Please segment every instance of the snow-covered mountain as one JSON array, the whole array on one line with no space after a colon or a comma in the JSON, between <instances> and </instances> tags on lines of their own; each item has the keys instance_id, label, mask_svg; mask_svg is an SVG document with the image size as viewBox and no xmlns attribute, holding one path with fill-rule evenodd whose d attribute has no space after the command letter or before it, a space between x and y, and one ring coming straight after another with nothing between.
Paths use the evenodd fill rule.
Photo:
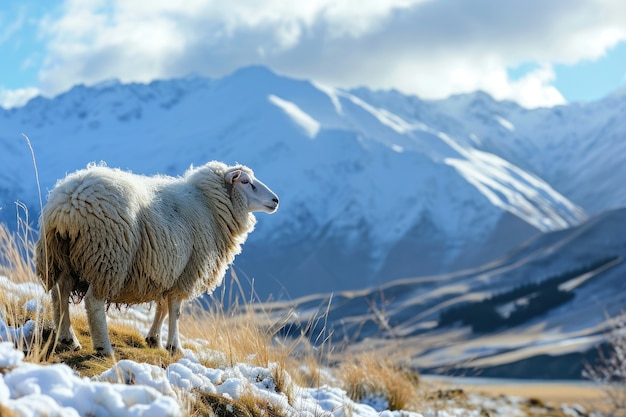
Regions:
<instances>
[{"instance_id":1,"label":"snow-covered mountain","mask_svg":"<svg viewBox=\"0 0 626 417\"><path fill-rule=\"evenodd\" d=\"M576 106L528 112L511 103L497 103L482 93L435 102L423 102L413 97L362 90L348 92L312 82L285 78L260 67L249 67L217 80L194 77L143 84L107 83L92 87L78 86L52 99L36 98L20 109L0 110L0 219L11 226L15 224L15 201L26 202L33 223L39 212L37 184L29 149L21 134L27 134L33 144L43 196L60 177L95 160L143 174L163 173L178 176L191 164L200 164L213 159L246 164L281 197L281 208L275 217L259 215L258 226L234 264L241 281L253 281L260 298L290 296L377 285L401 277L446 272L482 264L504 254L532 236L577 225L587 216L570 198L592 211L617 204L625 195L601 197L594 203L582 197L599 190L588 183L584 192L567 186L579 170L569 165L590 139L573 140L570 133L583 124L589 133L594 125L612 129L607 141L619 142L619 128L625 126L618 112L626 100L615 98L620 105L599 104L592 106L595 125L578 119L586 108ZM558 178L567 167L572 178ZM557 150L570 140L571 148Z\"/></svg>"},{"instance_id":2,"label":"snow-covered mountain","mask_svg":"<svg viewBox=\"0 0 626 417\"><path fill-rule=\"evenodd\" d=\"M498 102L483 92L456 96L441 101L427 102L392 91L373 92L363 88L352 92L373 105L394 113L411 123L424 123L478 149L495 154L527 171L543 179L555 189L591 214L626 205L626 165L624 161L626 149L626 89L622 89L597 102L559 106L552 108L529 110L510 102Z\"/></svg>"}]
</instances>

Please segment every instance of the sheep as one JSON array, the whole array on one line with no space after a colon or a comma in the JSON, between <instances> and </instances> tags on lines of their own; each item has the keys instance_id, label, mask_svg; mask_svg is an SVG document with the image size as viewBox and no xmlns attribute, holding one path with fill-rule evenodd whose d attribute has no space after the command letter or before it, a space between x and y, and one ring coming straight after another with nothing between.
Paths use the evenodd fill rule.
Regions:
<instances>
[{"instance_id":1,"label":"sheep","mask_svg":"<svg viewBox=\"0 0 626 417\"><path fill-rule=\"evenodd\" d=\"M264 184L255 178L252 170L244 165L229 166L216 160L196 168L190 168L182 177L156 176L143 176L104 166L89 166L68 175L57 183L50 192L40 218L40 235L35 247L36 272L47 291L51 292L54 324L56 329L57 350L78 350L82 348L71 326L69 314L69 302L84 299L93 348L100 356L113 356L106 320L105 307L110 304L129 305L156 301L155 318L145 340L150 347L161 347L160 328L169 313L169 329L166 347L172 353L180 350L178 322L182 302L213 290L221 284L226 271L257 222L252 212L275 213L279 204L278 197Z\"/></svg>"}]
</instances>

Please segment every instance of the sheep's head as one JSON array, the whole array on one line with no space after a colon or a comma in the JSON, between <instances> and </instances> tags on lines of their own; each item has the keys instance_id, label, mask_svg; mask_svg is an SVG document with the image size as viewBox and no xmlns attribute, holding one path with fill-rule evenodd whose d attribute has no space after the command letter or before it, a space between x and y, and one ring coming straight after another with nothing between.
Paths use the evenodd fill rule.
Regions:
<instances>
[{"instance_id":1,"label":"sheep's head","mask_svg":"<svg viewBox=\"0 0 626 417\"><path fill-rule=\"evenodd\" d=\"M279 200L276 194L262 182L254 177L252 172L240 166L225 174L225 179L227 183L231 185L233 189L233 193L237 193L242 199L249 213L256 212L274 213L277 209L279 204Z\"/></svg>"}]
</instances>

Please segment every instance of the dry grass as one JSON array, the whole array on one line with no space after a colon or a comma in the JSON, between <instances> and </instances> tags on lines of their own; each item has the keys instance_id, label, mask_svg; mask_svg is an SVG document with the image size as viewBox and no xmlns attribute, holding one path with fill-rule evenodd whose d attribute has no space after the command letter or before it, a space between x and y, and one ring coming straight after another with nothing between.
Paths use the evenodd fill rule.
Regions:
<instances>
[{"instance_id":1,"label":"dry grass","mask_svg":"<svg viewBox=\"0 0 626 417\"><path fill-rule=\"evenodd\" d=\"M181 316L180 323L181 332L189 339L197 339L204 340L205 347L212 350L223 352L224 356L209 357L204 359L204 365L213 367L230 366L243 362L249 363L259 366L266 366L270 363L279 362L284 358L284 353L278 348L272 344L272 334L258 325L254 317L245 311L237 312L226 312L220 307L211 307L207 310L200 309L197 305L193 305L191 309ZM192 345L185 345L186 348Z\"/></svg>"},{"instance_id":2,"label":"dry grass","mask_svg":"<svg viewBox=\"0 0 626 417\"><path fill-rule=\"evenodd\" d=\"M197 391L195 400L191 405L190 410L191 408L190 416L204 416L227 417L253 417L253 416L246 406L240 402L230 399L218 394Z\"/></svg>"},{"instance_id":3,"label":"dry grass","mask_svg":"<svg viewBox=\"0 0 626 417\"><path fill-rule=\"evenodd\" d=\"M0 416L5 417L20 417L20 414L18 414L14 412L6 407L4 405L0 404Z\"/></svg>"},{"instance_id":4,"label":"dry grass","mask_svg":"<svg viewBox=\"0 0 626 417\"><path fill-rule=\"evenodd\" d=\"M181 355L170 355L165 349L149 348L146 343L142 334L137 328L126 324L109 321L108 325L110 338L115 351L115 358L99 357L91 347L91 343L86 316L82 312L73 316L72 323L77 337L83 348L79 351L70 351L55 353L48 358L48 362L55 363L64 363L76 370L80 375L90 377L98 375L112 367L116 360L128 359L140 363L149 363L165 368L179 359Z\"/></svg>"},{"instance_id":5,"label":"dry grass","mask_svg":"<svg viewBox=\"0 0 626 417\"><path fill-rule=\"evenodd\" d=\"M421 397L418 391L419 378L417 373L400 367L390 359L367 353L360 353L340 364L338 373L350 398L358 402L368 399L381 399L385 401L391 410L416 410L420 404L417 404L417 399Z\"/></svg>"},{"instance_id":6,"label":"dry grass","mask_svg":"<svg viewBox=\"0 0 626 417\"><path fill-rule=\"evenodd\" d=\"M20 328L24 326L31 320L38 324L49 322L51 317L48 313L50 304L48 298L44 296L44 290L39 280L34 273L33 258L33 252L34 246L30 237L32 232L25 223L20 223L20 233L10 233L6 225L0 224L0 275L5 276L10 280L0 282L0 314L4 322L11 328ZM29 340L11 340L18 346L24 347L30 346L26 360L38 362L46 356L45 352L51 343L48 332L44 333L39 326ZM33 293L42 295L33 302Z\"/></svg>"},{"instance_id":7,"label":"dry grass","mask_svg":"<svg viewBox=\"0 0 626 417\"><path fill-rule=\"evenodd\" d=\"M238 403L247 409L251 416L256 417L289 417L285 410L281 405L274 402L265 397L256 396L251 390L246 390L238 400Z\"/></svg>"},{"instance_id":8,"label":"dry grass","mask_svg":"<svg viewBox=\"0 0 626 417\"><path fill-rule=\"evenodd\" d=\"M290 374L286 369L293 369L299 366L292 353L297 342L279 343L276 333L276 326L267 324L248 308L235 306L227 312L219 305L204 309L194 305L187 313L182 316L180 325L181 331L188 340L195 340L197 344L189 342L182 345L187 348L200 349L198 353L201 363L205 366L214 368L221 367L232 367L239 363L243 363L263 367L269 367L272 371L272 376L277 392L284 393L292 403L294 385Z\"/></svg>"},{"instance_id":9,"label":"dry grass","mask_svg":"<svg viewBox=\"0 0 626 417\"><path fill-rule=\"evenodd\" d=\"M32 230L28 227L26 222L20 222L18 226L20 233L11 233L5 224L0 224L0 273L9 277L15 283L40 283L39 279L34 275L33 258L33 253L34 245L31 238Z\"/></svg>"}]
</instances>

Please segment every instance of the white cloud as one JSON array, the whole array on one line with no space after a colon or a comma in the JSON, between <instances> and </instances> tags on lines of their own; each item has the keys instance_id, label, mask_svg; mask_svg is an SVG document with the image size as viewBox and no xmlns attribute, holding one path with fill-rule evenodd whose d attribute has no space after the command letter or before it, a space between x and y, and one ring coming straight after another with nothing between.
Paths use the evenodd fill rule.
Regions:
<instances>
[{"instance_id":1,"label":"white cloud","mask_svg":"<svg viewBox=\"0 0 626 417\"><path fill-rule=\"evenodd\" d=\"M300 2L242 0L234 2L195 0L137 0L133 1L67 0L61 18L46 20L42 26L42 35L49 39L46 60L40 76L42 90L50 94L64 90L78 82L91 83L115 77L123 81L147 81L196 73L219 76L245 65L262 64L287 75L315 79L329 85L347 87L365 85L375 88L394 88L426 98L441 98L451 94L481 89L500 99L513 99L528 107L560 104L565 100L552 85L554 74L551 65L599 58L611 47L626 39L626 2L619 0L573 0L565 2L547 2L543 0L388 0L323 0ZM518 80L508 78L506 70L527 62L543 63L542 67Z\"/></svg>"},{"instance_id":2,"label":"white cloud","mask_svg":"<svg viewBox=\"0 0 626 417\"><path fill-rule=\"evenodd\" d=\"M25 105L29 100L39 95L40 91L36 88L26 88L11 90L4 89L0 88L0 107L7 109L18 107Z\"/></svg>"},{"instance_id":3,"label":"white cloud","mask_svg":"<svg viewBox=\"0 0 626 417\"><path fill-rule=\"evenodd\" d=\"M536 70L532 71L520 79L509 83L510 91L499 98L495 93L494 97L503 99L506 98L514 100L526 107L551 106L562 104L566 102L564 98L558 90L550 84L555 79L555 75L551 66L547 65Z\"/></svg>"}]
</instances>

